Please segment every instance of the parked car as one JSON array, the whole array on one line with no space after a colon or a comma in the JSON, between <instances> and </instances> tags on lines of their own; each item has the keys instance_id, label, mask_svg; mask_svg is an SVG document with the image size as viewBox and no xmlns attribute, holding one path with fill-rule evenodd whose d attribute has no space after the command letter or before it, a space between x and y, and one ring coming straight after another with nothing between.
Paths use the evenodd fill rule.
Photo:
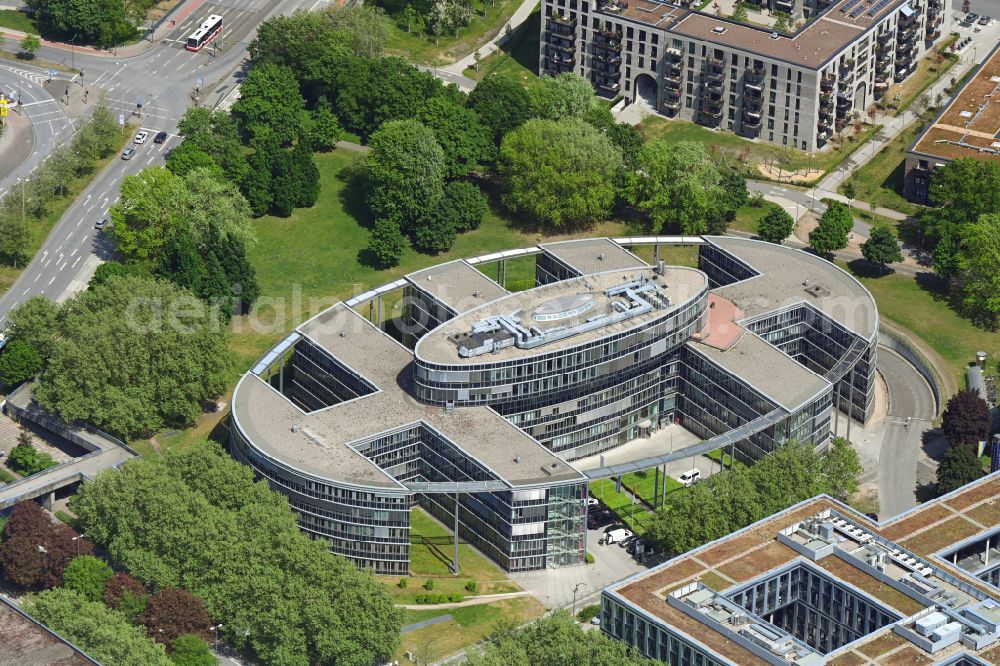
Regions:
<instances>
[{"instance_id":1,"label":"parked car","mask_svg":"<svg viewBox=\"0 0 1000 666\"><path fill-rule=\"evenodd\" d=\"M102 230L107 227L109 222L107 218L103 218L98 220L95 224L94 228L98 230Z\"/></svg>"},{"instance_id":2,"label":"parked car","mask_svg":"<svg viewBox=\"0 0 1000 666\"><path fill-rule=\"evenodd\" d=\"M619 546L626 549L640 537L634 534L622 540L618 544Z\"/></svg>"},{"instance_id":3,"label":"parked car","mask_svg":"<svg viewBox=\"0 0 1000 666\"><path fill-rule=\"evenodd\" d=\"M139 131L135 136L133 140L133 144L143 144L148 136L148 132L144 131Z\"/></svg>"},{"instance_id":4,"label":"parked car","mask_svg":"<svg viewBox=\"0 0 1000 666\"><path fill-rule=\"evenodd\" d=\"M168 137L168 133L165 131L160 131L155 135L154 139L154 143L158 144L162 144L166 141Z\"/></svg>"},{"instance_id":5,"label":"parked car","mask_svg":"<svg viewBox=\"0 0 1000 666\"><path fill-rule=\"evenodd\" d=\"M684 486L691 486L700 479L701 475L700 471L697 469L693 469L681 474L678 479Z\"/></svg>"},{"instance_id":6,"label":"parked car","mask_svg":"<svg viewBox=\"0 0 1000 666\"><path fill-rule=\"evenodd\" d=\"M121 159L128 160L132 159L136 152L136 150L132 148L126 148L121 155Z\"/></svg>"},{"instance_id":7,"label":"parked car","mask_svg":"<svg viewBox=\"0 0 1000 666\"><path fill-rule=\"evenodd\" d=\"M632 536L632 532L623 528L618 528L607 533L602 541L606 544L618 543Z\"/></svg>"},{"instance_id":8,"label":"parked car","mask_svg":"<svg viewBox=\"0 0 1000 666\"><path fill-rule=\"evenodd\" d=\"M978 21L978 25L983 26L988 26L991 20L991 17L987 16L981 16Z\"/></svg>"},{"instance_id":9,"label":"parked car","mask_svg":"<svg viewBox=\"0 0 1000 666\"><path fill-rule=\"evenodd\" d=\"M972 25L979 18L977 14L973 13L969 13L964 17L963 23L967 25Z\"/></svg>"},{"instance_id":10,"label":"parked car","mask_svg":"<svg viewBox=\"0 0 1000 666\"><path fill-rule=\"evenodd\" d=\"M597 626L599 626L601 622L599 616L596 616L592 618L591 617L590 624Z\"/></svg>"},{"instance_id":11,"label":"parked car","mask_svg":"<svg viewBox=\"0 0 1000 666\"><path fill-rule=\"evenodd\" d=\"M589 497L587 500L587 505L591 507L598 506L600 505L600 501L597 499L593 497Z\"/></svg>"}]
</instances>

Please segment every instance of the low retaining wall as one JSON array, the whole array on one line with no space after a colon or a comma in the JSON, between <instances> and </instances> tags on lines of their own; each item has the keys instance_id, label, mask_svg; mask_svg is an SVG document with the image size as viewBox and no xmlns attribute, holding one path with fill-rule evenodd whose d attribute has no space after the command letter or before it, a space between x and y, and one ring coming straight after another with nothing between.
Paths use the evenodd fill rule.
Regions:
<instances>
[{"instance_id":1,"label":"low retaining wall","mask_svg":"<svg viewBox=\"0 0 1000 666\"><path fill-rule=\"evenodd\" d=\"M935 413L940 414L943 402L944 383L931 362L914 346L899 334L884 327L879 327L879 343L897 353L910 363L928 383L934 396L935 404Z\"/></svg>"}]
</instances>

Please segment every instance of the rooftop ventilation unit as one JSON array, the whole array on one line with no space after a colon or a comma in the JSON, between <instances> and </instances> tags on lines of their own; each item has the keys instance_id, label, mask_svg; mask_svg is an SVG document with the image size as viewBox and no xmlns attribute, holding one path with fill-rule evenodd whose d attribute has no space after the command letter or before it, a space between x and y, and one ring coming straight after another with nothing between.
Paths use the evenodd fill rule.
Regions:
<instances>
[{"instance_id":1,"label":"rooftop ventilation unit","mask_svg":"<svg viewBox=\"0 0 1000 666\"><path fill-rule=\"evenodd\" d=\"M727 27L725 26L719 25L712 28L713 33L718 34L720 35L725 33L727 31Z\"/></svg>"}]
</instances>

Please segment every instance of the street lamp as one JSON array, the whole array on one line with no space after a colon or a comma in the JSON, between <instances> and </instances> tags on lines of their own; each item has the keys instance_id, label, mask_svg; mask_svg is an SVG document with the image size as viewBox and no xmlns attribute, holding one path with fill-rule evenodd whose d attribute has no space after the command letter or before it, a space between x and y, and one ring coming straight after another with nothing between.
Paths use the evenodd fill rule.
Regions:
<instances>
[{"instance_id":1,"label":"street lamp","mask_svg":"<svg viewBox=\"0 0 1000 666\"><path fill-rule=\"evenodd\" d=\"M576 600L578 591L581 586L588 585L583 582L579 582L574 586L573 591L572 616L575 618L576 614Z\"/></svg>"},{"instance_id":2,"label":"street lamp","mask_svg":"<svg viewBox=\"0 0 1000 666\"><path fill-rule=\"evenodd\" d=\"M423 658L424 656L423 662L425 665L429 663L427 658L429 646L437 639L433 638L425 642L423 648Z\"/></svg>"},{"instance_id":3,"label":"street lamp","mask_svg":"<svg viewBox=\"0 0 1000 666\"><path fill-rule=\"evenodd\" d=\"M74 536L76 537L72 537L72 541L76 542L77 550L77 555L79 558L80 554L80 536Z\"/></svg>"},{"instance_id":4,"label":"street lamp","mask_svg":"<svg viewBox=\"0 0 1000 666\"><path fill-rule=\"evenodd\" d=\"M223 628L223 624L221 622L220 624L214 625L210 628L213 632L214 636L214 649L217 653L218 649L218 629Z\"/></svg>"}]
</instances>

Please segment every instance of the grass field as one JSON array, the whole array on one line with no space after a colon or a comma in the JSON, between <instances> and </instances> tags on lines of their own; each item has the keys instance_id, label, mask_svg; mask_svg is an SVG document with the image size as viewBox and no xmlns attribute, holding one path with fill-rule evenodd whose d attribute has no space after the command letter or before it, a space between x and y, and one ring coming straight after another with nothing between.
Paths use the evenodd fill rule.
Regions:
<instances>
[{"instance_id":1,"label":"grass field","mask_svg":"<svg viewBox=\"0 0 1000 666\"><path fill-rule=\"evenodd\" d=\"M950 306L942 285L935 278L915 280L909 277L895 275L873 278L855 274L873 295L878 306L880 316L904 327L926 342L948 363L960 387L965 385L965 368L974 360L976 351L986 351L990 359L1000 358L1000 336L993 332L978 328L955 312ZM996 365L994 361L987 369L995 373Z\"/></svg>"},{"instance_id":2,"label":"grass field","mask_svg":"<svg viewBox=\"0 0 1000 666\"><path fill-rule=\"evenodd\" d=\"M449 613L453 619L405 634L401 638L401 644L394 657L402 664L411 662L406 661L404 655L408 651L413 653L419 663L430 663L457 652L490 636L497 628L500 621L523 624L541 615L544 611L542 604L533 597L517 597L484 604L444 610L406 611L404 626Z\"/></svg>"},{"instance_id":3,"label":"grass field","mask_svg":"<svg viewBox=\"0 0 1000 666\"><path fill-rule=\"evenodd\" d=\"M493 54L483 59L479 64L478 69L474 67L465 70L464 75L479 81L489 74L503 75L517 80L529 90L538 85L539 79L538 73L540 22L540 6L536 8L527 20L513 33L510 41Z\"/></svg>"},{"instance_id":4,"label":"grass field","mask_svg":"<svg viewBox=\"0 0 1000 666\"><path fill-rule=\"evenodd\" d=\"M910 107L921 94L949 71L957 61L957 57L942 57L938 56L950 43L955 42L955 38L949 38L936 48L934 53L922 58L918 63L916 72L901 83L894 85L887 89L883 100L892 101L897 93L902 102L897 109L887 109L887 113L894 116L898 115Z\"/></svg>"},{"instance_id":5,"label":"grass field","mask_svg":"<svg viewBox=\"0 0 1000 666\"><path fill-rule=\"evenodd\" d=\"M11 9L2 9L0 12L0 27L2 27L27 33L39 34L34 20L26 13L22 11Z\"/></svg>"},{"instance_id":6,"label":"grass field","mask_svg":"<svg viewBox=\"0 0 1000 666\"><path fill-rule=\"evenodd\" d=\"M934 111L929 111L894 138L866 164L852 174L847 182L853 183L857 198L865 202L895 209L908 214L916 213L918 206L903 198L903 180L905 156L907 149L935 115ZM838 191L843 194L844 185L840 184Z\"/></svg>"},{"instance_id":7,"label":"grass field","mask_svg":"<svg viewBox=\"0 0 1000 666\"><path fill-rule=\"evenodd\" d=\"M412 31L408 33L405 25L400 25L399 16L406 3L386 2L380 0L376 4L386 9L392 21L391 33L386 48L387 53L401 56L413 63L425 65L447 65L473 52L498 34L520 4L520 0L497 0L490 2L475 0L471 1L472 19L469 24L458 30L457 35L444 35L437 38L421 32L423 25L411 26Z\"/></svg>"},{"instance_id":8,"label":"grass field","mask_svg":"<svg viewBox=\"0 0 1000 666\"><path fill-rule=\"evenodd\" d=\"M758 231L759 222L767 215L771 208L776 207L772 204L766 203L764 205L756 208L746 204L736 210L736 217L733 222L729 224L730 229L756 234Z\"/></svg>"}]
</instances>

